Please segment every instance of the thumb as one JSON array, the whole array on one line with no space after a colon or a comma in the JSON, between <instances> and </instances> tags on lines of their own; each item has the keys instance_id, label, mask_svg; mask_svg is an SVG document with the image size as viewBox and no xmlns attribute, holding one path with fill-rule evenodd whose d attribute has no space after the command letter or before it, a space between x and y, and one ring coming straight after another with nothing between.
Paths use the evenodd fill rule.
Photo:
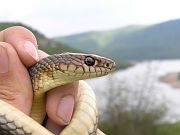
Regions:
<instances>
[{"instance_id":1,"label":"thumb","mask_svg":"<svg viewBox=\"0 0 180 135\"><path fill-rule=\"evenodd\" d=\"M23 64L21 62L14 48L9 44L4 42L0 42L0 100L3 100L8 103L14 106L22 111L27 114L29 114L30 113L32 98L31 82L27 71Z\"/></svg>"},{"instance_id":2,"label":"thumb","mask_svg":"<svg viewBox=\"0 0 180 135\"><path fill-rule=\"evenodd\" d=\"M8 43L12 45L16 51L20 59L24 65L28 67L36 63L39 59L37 51L37 42L35 37L32 32L27 29L23 27L17 26L13 26L15 27L10 27L0 32L0 41Z\"/></svg>"}]
</instances>

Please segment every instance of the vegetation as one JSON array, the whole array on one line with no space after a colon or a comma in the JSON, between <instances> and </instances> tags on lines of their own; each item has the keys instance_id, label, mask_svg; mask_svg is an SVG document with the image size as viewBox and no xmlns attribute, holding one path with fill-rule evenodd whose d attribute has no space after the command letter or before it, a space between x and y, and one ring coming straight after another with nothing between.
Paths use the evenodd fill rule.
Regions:
<instances>
[{"instance_id":1,"label":"vegetation","mask_svg":"<svg viewBox=\"0 0 180 135\"><path fill-rule=\"evenodd\" d=\"M64 37L60 37L54 38L58 41L62 41L69 44L70 45L75 48L81 49L83 51L87 50L85 51L91 52L96 50L99 54L111 57L112 58L124 59L131 60L140 60L159 59L163 59L180 58L180 52L179 54L180 46L180 37L179 39L180 32L180 20L172 20L174 21L170 21L162 23L149 26L136 26L136 25L113 30L109 31L97 32L91 32L75 35Z\"/></svg>"},{"instance_id":2,"label":"vegetation","mask_svg":"<svg viewBox=\"0 0 180 135\"><path fill-rule=\"evenodd\" d=\"M154 87L154 83L150 77L150 73L152 75L154 71L149 67L149 70L145 73L145 77L139 82L138 76L135 78L137 79L132 82L136 84L132 86L127 83L125 79L118 79L115 75L110 77L107 81L106 86L102 88L105 92L103 94L107 100L105 107L102 108L102 116L99 127L101 129L108 135L180 135L180 123L169 123L164 120L167 114L167 107L165 99L162 101L158 100L158 98L155 93L157 89Z\"/></svg>"},{"instance_id":3,"label":"vegetation","mask_svg":"<svg viewBox=\"0 0 180 135\"><path fill-rule=\"evenodd\" d=\"M132 128L132 127L125 127L127 126L118 125L114 125L110 123L103 123L100 125L100 129L101 129L106 133L109 135L179 135L180 133L180 123L178 122L179 123L175 123L169 124L171 123L167 123L152 125L152 127L145 127L145 125L142 125L142 129L144 128L145 131L142 130L140 134L138 133L137 132L138 128L136 131L132 130ZM137 127L133 127L134 128L135 128Z\"/></svg>"}]
</instances>

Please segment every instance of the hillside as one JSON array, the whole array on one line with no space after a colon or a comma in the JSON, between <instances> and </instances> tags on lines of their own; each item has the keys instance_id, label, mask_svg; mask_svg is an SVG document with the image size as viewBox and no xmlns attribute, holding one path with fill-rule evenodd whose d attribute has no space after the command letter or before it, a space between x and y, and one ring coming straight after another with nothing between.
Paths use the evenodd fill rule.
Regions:
<instances>
[{"instance_id":1,"label":"hillside","mask_svg":"<svg viewBox=\"0 0 180 135\"><path fill-rule=\"evenodd\" d=\"M143 28L144 28L144 26L136 25L131 25L133 26L128 26L123 28L111 30L109 31L96 31L84 33L73 35L62 37L55 37L54 40L57 41L61 42L66 43L70 46L74 48L77 48L83 51L89 52L91 53L95 53L102 54L102 50L103 50L112 44L110 43L112 42L117 38L121 37L123 38ZM103 53L103 55L112 57L111 56L111 54L105 53Z\"/></svg>"},{"instance_id":2,"label":"hillside","mask_svg":"<svg viewBox=\"0 0 180 135\"><path fill-rule=\"evenodd\" d=\"M47 38L42 34L40 33L36 30L30 27L20 23L9 23L3 22L5 23L0 23L0 31L8 27L13 26L22 26L27 28L31 31L33 32L33 33L36 37L38 42L39 48L50 54L65 52L80 52L76 50L78 49L73 49L73 48L66 45L60 42L57 42L53 40Z\"/></svg>"},{"instance_id":3,"label":"hillside","mask_svg":"<svg viewBox=\"0 0 180 135\"><path fill-rule=\"evenodd\" d=\"M180 31L180 20L171 20L173 21L169 21L161 23L148 26L141 26L137 25L122 28L109 31L95 32L83 33L81 34L64 37L56 37L55 40L57 41L61 41L70 45L75 48L81 49L83 51L85 50L89 52L93 52L95 51L100 54L108 56L119 59L138 60L161 59L171 59L180 58L180 37L179 39Z\"/></svg>"}]
</instances>

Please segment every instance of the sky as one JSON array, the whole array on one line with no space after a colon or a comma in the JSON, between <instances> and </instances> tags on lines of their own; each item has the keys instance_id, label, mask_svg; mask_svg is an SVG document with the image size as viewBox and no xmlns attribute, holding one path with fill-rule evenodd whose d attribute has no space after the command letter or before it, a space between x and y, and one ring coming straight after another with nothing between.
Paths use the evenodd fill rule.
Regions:
<instances>
[{"instance_id":1,"label":"sky","mask_svg":"<svg viewBox=\"0 0 180 135\"><path fill-rule=\"evenodd\" d=\"M178 0L28 0L0 0L1 5L0 8L0 22L21 22L36 29L48 37L52 37L70 35L83 32L91 31L108 30L134 24L147 25L158 23L166 21L180 18L180 7L179 9L180 1Z\"/></svg>"}]
</instances>

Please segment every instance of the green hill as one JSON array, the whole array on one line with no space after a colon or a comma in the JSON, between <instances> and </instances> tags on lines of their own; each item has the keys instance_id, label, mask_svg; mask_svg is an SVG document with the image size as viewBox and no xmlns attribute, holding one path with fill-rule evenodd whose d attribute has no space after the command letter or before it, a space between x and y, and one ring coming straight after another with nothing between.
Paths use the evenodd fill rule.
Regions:
<instances>
[{"instance_id":1,"label":"green hill","mask_svg":"<svg viewBox=\"0 0 180 135\"><path fill-rule=\"evenodd\" d=\"M171 20L173 21L169 21L161 23L148 26L143 26L135 25L109 31L93 32L84 33L65 37L56 37L55 40L57 41L61 41L68 44L72 47L80 49L83 51L93 52L97 52L99 54L108 56L114 58L120 59L137 60L160 59L171 59L180 58L180 37L179 39L180 31L180 20Z\"/></svg>"},{"instance_id":2,"label":"green hill","mask_svg":"<svg viewBox=\"0 0 180 135\"><path fill-rule=\"evenodd\" d=\"M13 26L22 26L27 28L31 31L33 32L33 33L36 37L38 42L39 48L50 54L56 53L69 52L80 52L76 49L72 49L74 48L67 46L67 45L60 42L57 42L51 39L49 39L42 34L36 30L26 25L19 23L11 23L3 22L5 23L0 23L0 31L5 29L6 28Z\"/></svg>"},{"instance_id":3,"label":"green hill","mask_svg":"<svg viewBox=\"0 0 180 135\"><path fill-rule=\"evenodd\" d=\"M122 38L130 34L143 28L144 28L144 26L132 25L133 26L128 26L124 28L116 29L109 31L96 31L84 33L68 36L62 37L58 37L54 38L56 42L57 41L58 41L66 43L71 46L71 47L80 49L80 50L92 53L102 54L102 49L103 50L108 47L111 43L112 42L117 38L121 36ZM103 53L103 55L107 56L111 56L111 54L109 54Z\"/></svg>"}]
</instances>

